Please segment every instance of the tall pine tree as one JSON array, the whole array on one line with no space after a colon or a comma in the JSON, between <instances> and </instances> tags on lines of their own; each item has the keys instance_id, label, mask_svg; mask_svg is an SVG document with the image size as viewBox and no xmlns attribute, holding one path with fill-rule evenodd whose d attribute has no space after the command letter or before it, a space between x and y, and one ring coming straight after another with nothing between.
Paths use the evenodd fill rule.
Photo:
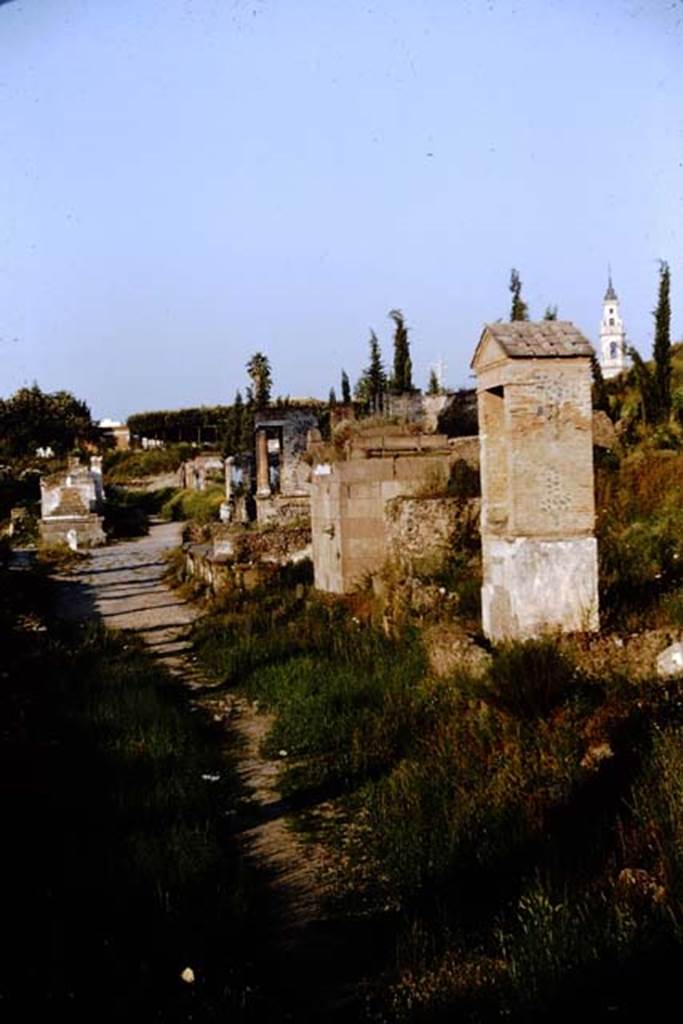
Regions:
<instances>
[{"instance_id":1,"label":"tall pine tree","mask_svg":"<svg viewBox=\"0 0 683 1024\"><path fill-rule=\"evenodd\" d=\"M395 327L393 343L394 343L394 364L393 375L391 383L393 390L400 392L413 390L412 373L412 363L409 350L408 333L401 310L393 309L387 315L394 321Z\"/></svg>"},{"instance_id":2,"label":"tall pine tree","mask_svg":"<svg viewBox=\"0 0 683 1024\"><path fill-rule=\"evenodd\" d=\"M667 261L661 261L658 301L654 314L655 320L655 334L653 348L654 370L654 388L656 396L657 418L661 421L668 420L671 412L671 355L670 322L671 317L670 304L670 270Z\"/></svg>"},{"instance_id":3,"label":"tall pine tree","mask_svg":"<svg viewBox=\"0 0 683 1024\"><path fill-rule=\"evenodd\" d=\"M355 394L358 401L362 403L372 412L377 413L383 410L385 392L387 385L387 379L383 364L379 342L376 333L371 330L369 342L370 356L368 366L363 372L355 387Z\"/></svg>"},{"instance_id":4,"label":"tall pine tree","mask_svg":"<svg viewBox=\"0 0 683 1024\"><path fill-rule=\"evenodd\" d=\"M521 293L522 283L518 271L513 267L511 273L509 289L512 295L512 300L510 318L511 322L518 321L528 321L528 307L521 297Z\"/></svg>"},{"instance_id":5,"label":"tall pine tree","mask_svg":"<svg viewBox=\"0 0 683 1024\"><path fill-rule=\"evenodd\" d=\"M441 389L438 375L435 369L433 367L430 371L427 392L430 395L437 395L441 393Z\"/></svg>"},{"instance_id":6,"label":"tall pine tree","mask_svg":"<svg viewBox=\"0 0 683 1024\"><path fill-rule=\"evenodd\" d=\"M345 370L342 370L341 377L341 387L342 403L346 405L351 404L351 391L349 377Z\"/></svg>"},{"instance_id":7,"label":"tall pine tree","mask_svg":"<svg viewBox=\"0 0 683 1024\"><path fill-rule=\"evenodd\" d=\"M372 406L375 412L381 412L384 404L384 395L387 385L387 378L383 363L379 342L375 332L371 330L370 335L370 360L367 372Z\"/></svg>"},{"instance_id":8,"label":"tall pine tree","mask_svg":"<svg viewBox=\"0 0 683 1024\"><path fill-rule=\"evenodd\" d=\"M655 335L653 345L653 363L652 368L646 363L636 349L629 347L627 351L632 360L634 372L640 393L642 415L645 423L653 424L668 420L672 407L671 388L670 299L670 272L668 264L661 260L658 302L653 314L655 319Z\"/></svg>"}]
</instances>

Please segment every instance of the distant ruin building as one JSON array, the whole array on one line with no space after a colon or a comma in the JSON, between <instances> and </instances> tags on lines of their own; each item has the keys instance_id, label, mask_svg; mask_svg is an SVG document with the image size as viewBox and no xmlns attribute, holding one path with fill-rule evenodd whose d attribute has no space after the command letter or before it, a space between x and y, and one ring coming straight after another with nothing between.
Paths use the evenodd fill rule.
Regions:
<instances>
[{"instance_id":1,"label":"distant ruin building","mask_svg":"<svg viewBox=\"0 0 683 1024\"><path fill-rule=\"evenodd\" d=\"M178 471L178 485L182 488L202 492L212 483L223 483L225 470L223 457L219 453L213 452L199 453L193 458L182 463Z\"/></svg>"},{"instance_id":2,"label":"distant ruin building","mask_svg":"<svg viewBox=\"0 0 683 1024\"><path fill-rule=\"evenodd\" d=\"M130 431L126 424L110 419L101 419L98 424L98 428L100 435L104 441L112 447L118 450L125 450L129 449L131 440Z\"/></svg>"},{"instance_id":3,"label":"distant ruin building","mask_svg":"<svg viewBox=\"0 0 683 1024\"><path fill-rule=\"evenodd\" d=\"M620 311L619 301L613 286L610 273L607 289L603 301L603 311L600 326L600 340L599 344L600 362L603 376L606 380L615 377L627 368L626 351L626 334Z\"/></svg>"},{"instance_id":4,"label":"distant ruin building","mask_svg":"<svg viewBox=\"0 0 683 1024\"><path fill-rule=\"evenodd\" d=\"M90 467L83 466L78 458L69 459L67 470L41 479L41 515L40 532L42 541L47 544L66 544L74 550L101 545L107 541L102 525L103 519L101 514L104 497L101 457L91 457Z\"/></svg>"},{"instance_id":5,"label":"distant ruin building","mask_svg":"<svg viewBox=\"0 0 683 1024\"><path fill-rule=\"evenodd\" d=\"M482 499L481 518L483 570L482 609L484 633L493 640L534 636L548 630L577 631L598 629L597 543L594 534L594 499L591 391L591 345L571 323L559 321L492 323L485 327L471 363L477 377Z\"/></svg>"},{"instance_id":6,"label":"distant ruin building","mask_svg":"<svg viewBox=\"0 0 683 1024\"><path fill-rule=\"evenodd\" d=\"M310 517L311 471L306 456L309 431L318 429L319 421L319 409L298 406L289 408L270 408L255 414L256 517L258 522L281 521Z\"/></svg>"}]
</instances>

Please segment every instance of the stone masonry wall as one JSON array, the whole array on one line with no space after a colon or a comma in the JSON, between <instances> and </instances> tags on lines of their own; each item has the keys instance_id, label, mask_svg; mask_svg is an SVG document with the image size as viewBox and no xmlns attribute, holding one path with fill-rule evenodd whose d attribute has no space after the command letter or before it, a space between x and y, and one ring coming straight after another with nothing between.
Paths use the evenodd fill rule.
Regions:
<instances>
[{"instance_id":1,"label":"stone masonry wall","mask_svg":"<svg viewBox=\"0 0 683 1024\"><path fill-rule=\"evenodd\" d=\"M448 557L454 546L455 535L463 526L476 528L478 524L480 504L479 498L466 501L456 497L421 498L417 497L398 497L387 502L384 511L387 550L388 556L409 570L421 567L436 566Z\"/></svg>"},{"instance_id":2,"label":"stone masonry wall","mask_svg":"<svg viewBox=\"0 0 683 1024\"><path fill-rule=\"evenodd\" d=\"M414 494L423 486L440 478L445 485L450 471L451 457L445 454L426 454L418 456L359 459L316 466L313 472L311 507L315 585L320 590L339 593L349 592L364 576L379 571L387 556L387 541L384 511L387 502L400 496Z\"/></svg>"}]
</instances>

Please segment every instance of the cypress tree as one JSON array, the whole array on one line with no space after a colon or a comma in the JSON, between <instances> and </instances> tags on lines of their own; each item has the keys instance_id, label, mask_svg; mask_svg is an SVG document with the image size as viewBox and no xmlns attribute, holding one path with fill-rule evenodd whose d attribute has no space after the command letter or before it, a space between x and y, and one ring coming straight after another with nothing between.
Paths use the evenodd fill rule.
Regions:
<instances>
[{"instance_id":1,"label":"cypress tree","mask_svg":"<svg viewBox=\"0 0 683 1024\"><path fill-rule=\"evenodd\" d=\"M441 390L438 377L436 371L433 367L430 371L427 393L431 395L436 395L440 394Z\"/></svg>"},{"instance_id":2,"label":"cypress tree","mask_svg":"<svg viewBox=\"0 0 683 1024\"><path fill-rule=\"evenodd\" d=\"M403 315L400 310L394 309L389 312L388 316L393 320L395 325L394 340L394 366L392 382L392 388L398 392L409 391L413 389L412 374L412 363L409 350L408 333Z\"/></svg>"},{"instance_id":3,"label":"cypress tree","mask_svg":"<svg viewBox=\"0 0 683 1024\"><path fill-rule=\"evenodd\" d=\"M336 393L334 387L330 389L328 402L330 409L336 407L337 403Z\"/></svg>"},{"instance_id":4,"label":"cypress tree","mask_svg":"<svg viewBox=\"0 0 683 1024\"><path fill-rule=\"evenodd\" d=\"M603 375L601 366L595 354L594 353L591 357L592 383L592 405L594 409L603 411L609 415L610 411L609 400Z\"/></svg>"},{"instance_id":5,"label":"cypress tree","mask_svg":"<svg viewBox=\"0 0 683 1024\"><path fill-rule=\"evenodd\" d=\"M238 389L235 395L233 404L228 415L225 432L224 445L226 456L239 452L242 434L242 423L244 411L244 404L241 393Z\"/></svg>"},{"instance_id":6,"label":"cypress tree","mask_svg":"<svg viewBox=\"0 0 683 1024\"><path fill-rule=\"evenodd\" d=\"M384 393L387 385L387 379L382 360L380 345L375 332L371 330L370 335L370 361L366 372L368 383L369 398L374 411L378 412L383 410Z\"/></svg>"},{"instance_id":7,"label":"cypress tree","mask_svg":"<svg viewBox=\"0 0 683 1024\"><path fill-rule=\"evenodd\" d=\"M255 406L253 392L249 386L247 389L247 402L242 407L240 419L240 425L239 452L252 452L254 444L254 418Z\"/></svg>"},{"instance_id":8,"label":"cypress tree","mask_svg":"<svg viewBox=\"0 0 683 1024\"><path fill-rule=\"evenodd\" d=\"M522 283L518 271L513 267L511 273L509 289L512 295L512 299L510 321L528 321L528 307L521 297L521 293Z\"/></svg>"},{"instance_id":9,"label":"cypress tree","mask_svg":"<svg viewBox=\"0 0 683 1024\"><path fill-rule=\"evenodd\" d=\"M656 397L657 420L664 421L669 418L671 411L671 352L670 329L670 270L667 261L661 261L658 301L654 314L655 320L655 334L653 348L654 370L654 389Z\"/></svg>"},{"instance_id":10,"label":"cypress tree","mask_svg":"<svg viewBox=\"0 0 683 1024\"><path fill-rule=\"evenodd\" d=\"M347 405L351 403L351 391L349 378L345 370L342 370L341 377L341 391L343 404Z\"/></svg>"}]
</instances>

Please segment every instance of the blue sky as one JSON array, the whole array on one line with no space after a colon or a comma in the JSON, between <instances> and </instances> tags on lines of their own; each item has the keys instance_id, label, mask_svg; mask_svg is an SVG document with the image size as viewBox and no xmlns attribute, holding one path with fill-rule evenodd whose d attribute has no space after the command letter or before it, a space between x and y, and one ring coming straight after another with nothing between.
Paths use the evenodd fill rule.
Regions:
<instances>
[{"instance_id":1,"label":"blue sky","mask_svg":"<svg viewBox=\"0 0 683 1024\"><path fill-rule=\"evenodd\" d=\"M123 417L136 410L228 401L245 381L244 363L257 348L269 354L279 394L326 396L344 366L355 380L366 360L369 327L376 329L390 358L390 309L400 307L408 319L417 384L426 383L430 363L443 356L451 386L468 384L471 355L484 322L509 315L509 268L518 267L533 316L553 302L595 342L609 261L631 341L646 354L650 349L659 257L672 264L673 336L683 335L683 3L676 1L495 0L86 0L15 0L0 7L0 395L36 380L46 391L65 387L88 401L96 415Z\"/></svg>"}]
</instances>

